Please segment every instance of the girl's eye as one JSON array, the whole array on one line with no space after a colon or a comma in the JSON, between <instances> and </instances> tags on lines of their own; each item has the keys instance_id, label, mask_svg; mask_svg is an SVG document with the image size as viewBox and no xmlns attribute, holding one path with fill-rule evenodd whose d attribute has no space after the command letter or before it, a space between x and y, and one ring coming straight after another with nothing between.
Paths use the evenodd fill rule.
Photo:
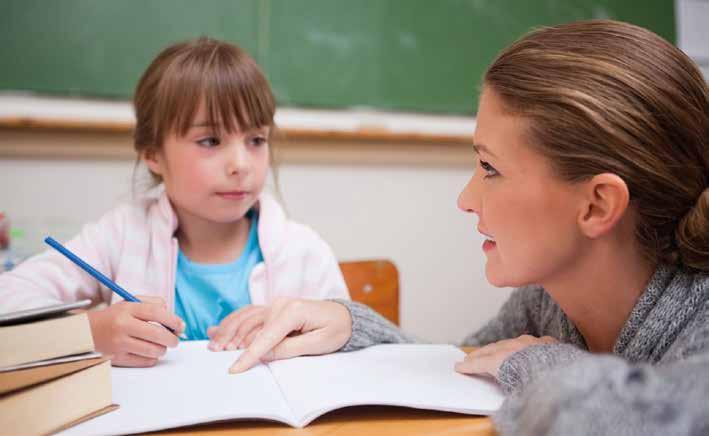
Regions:
<instances>
[{"instance_id":1,"label":"girl's eye","mask_svg":"<svg viewBox=\"0 0 709 436\"><path fill-rule=\"evenodd\" d=\"M493 177L499 174L497 170L491 165L488 162L480 160L479 162L481 167L486 173L484 177L484 178Z\"/></svg>"},{"instance_id":2,"label":"girl's eye","mask_svg":"<svg viewBox=\"0 0 709 436\"><path fill-rule=\"evenodd\" d=\"M267 141L266 137L262 136L254 136L256 137L252 137L249 141L250 144L255 146L258 147L262 146L267 143Z\"/></svg>"},{"instance_id":3,"label":"girl's eye","mask_svg":"<svg viewBox=\"0 0 709 436\"><path fill-rule=\"evenodd\" d=\"M219 139L215 137L207 137L197 141L198 144L205 147L210 148L218 146L220 143Z\"/></svg>"}]
</instances>

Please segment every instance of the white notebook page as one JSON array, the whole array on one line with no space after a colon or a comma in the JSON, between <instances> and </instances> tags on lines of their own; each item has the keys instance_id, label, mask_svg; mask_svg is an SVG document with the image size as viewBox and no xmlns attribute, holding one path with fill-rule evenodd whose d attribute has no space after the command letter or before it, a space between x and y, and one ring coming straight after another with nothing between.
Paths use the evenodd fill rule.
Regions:
<instances>
[{"instance_id":1,"label":"white notebook page","mask_svg":"<svg viewBox=\"0 0 709 436\"><path fill-rule=\"evenodd\" d=\"M341 407L359 405L394 405L475 414L490 414L499 408L503 398L498 385L485 379L458 374L452 366L464 357L463 351L449 345L381 345L355 352L298 358L259 365L243 374L230 375L227 370L242 352L210 352L206 340L181 343L153 368L112 368L113 401L121 406L118 410L95 418L67 430L63 434L90 435L136 433L223 420L245 418L275 420L302 427L324 413Z\"/></svg>"},{"instance_id":2,"label":"white notebook page","mask_svg":"<svg viewBox=\"0 0 709 436\"><path fill-rule=\"evenodd\" d=\"M464 413L490 415L499 408L504 398L499 386L488 379L463 375L454 371L455 362L462 360L465 355L460 349L450 345L380 345L355 352L332 354L315 358L305 357L273 362L269 365L296 417L302 420L298 425L305 425L318 416L328 411L351 405L395 405Z\"/></svg>"},{"instance_id":3,"label":"white notebook page","mask_svg":"<svg viewBox=\"0 0 709 436\"><path fill-rule=\"evenodd\" d=\"M177 348L169 350L166 356L154 368L112 368L113 392L113 402L121 406L118 410L98 417L69 429L61 434L91 435L135 433L221 420L240 418L254 418L291 421L291 413L267 366L261 365L239 376L228 374L228 369L242 351L212 352L207 349L207 341L182 341Z\"/></svg>"}]
</instances>

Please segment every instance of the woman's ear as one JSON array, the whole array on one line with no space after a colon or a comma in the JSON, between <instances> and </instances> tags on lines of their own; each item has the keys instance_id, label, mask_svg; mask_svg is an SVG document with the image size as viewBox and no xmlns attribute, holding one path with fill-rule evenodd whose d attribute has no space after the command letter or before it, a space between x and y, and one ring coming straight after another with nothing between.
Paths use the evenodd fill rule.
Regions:
<instances>
[{"instance_id":1,"label":"woman's ear","mask_svg":"<svg viewBox=\"0 0 709 436\"><path fill-rule=\"evenodd\" d=\"M141 152L141 158L145 163L148 167L151 172L157 175L162 175L163 160L159 150L148 149Z\"/></svg>"},{"instance_id":2,"label":"woman's ear","mask_svg":"<svg viewBox=\"0 0 709 436\"><path fill-rule=\"evenodd\" d=\"M613 230L629 208L629 190L624 180L615 174L609 173L604 173L595 176L586 183L584 208L580 214L578 222L582 232L588 237L594 239L602 236Z\"/></svg>"}]
</instances>

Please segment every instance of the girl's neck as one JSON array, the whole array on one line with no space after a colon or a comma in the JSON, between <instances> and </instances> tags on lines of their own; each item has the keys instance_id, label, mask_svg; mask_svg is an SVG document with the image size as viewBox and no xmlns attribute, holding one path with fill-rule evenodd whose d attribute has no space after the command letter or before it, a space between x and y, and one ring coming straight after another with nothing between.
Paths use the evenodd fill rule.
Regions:
<instances>
[{"instance_id":1,"label":"girl's neck","mask_svg":"<svg viewBox=\"0 0 709 436\"><path fill-rule=\"evenodd\" d=\"M234 261L240 256L248 240L250 230L251 220L247 215L234 222L223 224L218 224L201 219L184 212L177 211L179 226L176 233L182 253L194 262L211 264L226 263Z\"/></svg>"},{"instance_id":2,"label":"girl's neck","mask_svg":"<svg viewBox=\"0 0 709 436\"><path fill-rule=\"evenodd\" d=\"M586 254L580 257L575 264L543 285L545 289L557 303L582 334L589 350L593 352L612 352L618 337L639 298L644 291L654 271L655 267L643 258L632 241L621 241L617 243L600 242L589 248Z\"/></svg>"}]
</instances>

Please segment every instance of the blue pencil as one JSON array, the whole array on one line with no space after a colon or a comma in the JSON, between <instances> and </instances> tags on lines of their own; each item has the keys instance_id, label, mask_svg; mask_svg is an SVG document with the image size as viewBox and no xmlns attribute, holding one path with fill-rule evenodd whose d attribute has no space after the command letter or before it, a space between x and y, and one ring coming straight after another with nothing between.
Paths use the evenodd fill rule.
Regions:
<instances>
[{"instance_id":1,"label":"blue pencil","mask_svg":"<svg viewBox=\"0 0 709 436\"><path fill-rule=\"evenodd\" d=\"M121 287L117 284L77 256L61 244L51 237L46 237L44 241L46 243L58 251L85 271L100 282L127 301L132 302L141 302L140 300ZM162 324L160 324L172 333L175 334L177 333L171 328Z\"/></svg>"}]
</instances>

